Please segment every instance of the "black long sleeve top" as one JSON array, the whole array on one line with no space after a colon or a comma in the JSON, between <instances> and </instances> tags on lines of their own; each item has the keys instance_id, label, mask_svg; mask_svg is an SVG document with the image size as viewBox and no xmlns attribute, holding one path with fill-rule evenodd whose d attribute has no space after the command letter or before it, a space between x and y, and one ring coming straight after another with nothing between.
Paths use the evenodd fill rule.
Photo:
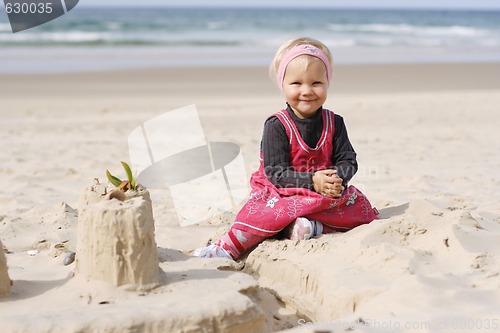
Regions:
<instances>
[{"instance_id":1,"label":"black long sleeve top","mask_svg":"<svg viewBox=\"0 0 500 333\"><path fill-rule=\"evenodd\" d=\"M315 172L297 172L291 165L290 146L285 128L277 117L273 116L265 122L263 135L261 143L261 148L266 175L271 182L278 188L290 187L305 188L313 189L312 177ZM347 184L357 171L358 167L356 159L356 154L349 140L347 130L342 117L335 114L334 118L335 130L333 139L332 168L337 170L338 176L343 179L343 185L347 187ZM305 143L310 147L316 146L322 134L323 126L322 107L312 118L302 119L296 116L288 105L286 110L295 124Z\"/></svg>"}]
</instances>

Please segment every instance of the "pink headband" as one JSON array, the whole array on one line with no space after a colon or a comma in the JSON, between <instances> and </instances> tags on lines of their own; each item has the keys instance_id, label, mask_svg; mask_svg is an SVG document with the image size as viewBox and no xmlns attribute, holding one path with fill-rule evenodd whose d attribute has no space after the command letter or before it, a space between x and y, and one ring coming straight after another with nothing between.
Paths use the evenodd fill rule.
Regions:
<instances>
[{"instance_id":1,"label":"pink headband","mask_svg":"<svg viewBox=\"0 0 500 333\"><path fill-rule=\"evenodd\" d=\"M325 53L320 49L308 44L302 44L304 45L299 45L291 49L284 54L280 62L277 73L277 82L281 90L283 90L283 80L285 75L286 69L288 65L292 60L301 55L307 55L315 57L320 59L325 65L327 73L327 80L329 84L332 74L330 61Z\"/></svg>"}]
</instances>

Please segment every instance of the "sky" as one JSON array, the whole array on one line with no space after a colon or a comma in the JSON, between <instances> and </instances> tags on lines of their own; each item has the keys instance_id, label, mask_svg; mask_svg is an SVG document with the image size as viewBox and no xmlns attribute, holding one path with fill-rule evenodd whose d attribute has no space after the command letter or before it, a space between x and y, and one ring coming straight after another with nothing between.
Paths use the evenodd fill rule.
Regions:
<instances>
[{"instance_id":1,"label":"sky","mask_svg":"<svg viewBox=\"0 0 500 333\"><path fill-rule=\"evenodd\" d=\"M104 1L100 0L82 0L78 5L85 6L187 6L192 6L215 7L219 6L240 7L299 7L311 8L326 7L370 8L424 8L463 9L496 9L500 10L500 0L327 0L242 0L185 0L181 2L177 0L108 0Z\"/></svg>"}]
</instances>

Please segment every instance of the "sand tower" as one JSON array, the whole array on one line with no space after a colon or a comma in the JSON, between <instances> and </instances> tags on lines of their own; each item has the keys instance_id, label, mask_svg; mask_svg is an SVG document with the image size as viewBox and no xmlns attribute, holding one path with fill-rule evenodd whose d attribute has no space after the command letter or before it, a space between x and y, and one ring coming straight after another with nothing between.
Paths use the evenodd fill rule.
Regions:
<instances>
[{"instance_id":1,"label":"sand tower","mask_svg":"<svg viewBox=\"0 0 500 333\"><path fill-rule=\"evenodd\" d=\"M102 190L102 185L94 185L83 193L80 199L79 208L76 262L76 274L92 279L96 279L106 281L116 286L131 285L142 287L159 283L159 268L156 243L154 236L154 223L151 199L148 191L144 189L132 190L125 192L116 192L111 195ZM118 193L118 198L113 198Z\"/></svg>"},{"instance_id":2,"label":"sand tower","mask_svg":"<svg viewBox=\"0 0 500 333\"><path fill-rule=\"evenodd\" d=\"M11 281L8 274L8 270L6 257L4 253L4 248L2 243L0 240L0 297L10 295Z\"/></svg>"}]
</instances>

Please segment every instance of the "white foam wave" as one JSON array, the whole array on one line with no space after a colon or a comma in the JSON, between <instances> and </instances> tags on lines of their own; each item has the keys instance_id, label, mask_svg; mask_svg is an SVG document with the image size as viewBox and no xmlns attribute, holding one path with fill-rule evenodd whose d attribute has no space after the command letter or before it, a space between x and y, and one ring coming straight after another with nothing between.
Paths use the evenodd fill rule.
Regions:
<instances>
[{"instance_id":1,"label":"white foam wave","mask_svg":"<svg viewBox=\"0 0 500 333\"><path fill-rule=\"evenodd\" d=\"M338 39L332 39L328 45L330 45L333 47L340 47L338 48L347 47L351 47L356 46L356 41L355 39L345 38L340 38Z\"/></svg>"},{"instance_id":2,"label":"white foam wave","mask_svg":"<svg viewBox=\"0 0 500 333\"><path fill-rule=\"evenodd\" d=\"M123 28L123 23L121 22L109 22L107 23L106 24L106 28L109 30L113 31L117 31Z\"/></svg>"},{"instance_id":3,"label":"white foam wave","mask_svg":"<svg viewBox=\"0 0 500 333\"><path fill-rule=\"evenodd\" d=\"M228 24L228 23L224 21L213 21L211 22L207 22L207 28L210 30L219 30L229 25Z\"/></svg>"},{"instance_id":4,"label":"white foam wave","mask_svg":"<svg viewBox=\"0 0 500 333\"><path fill-rule=\"evenodd\" d=\"M0 32L11 32L12 30L11 31L11 26L7 23L0 23Z\"/></svg>"},{"instance_id":5,"label":"white foam wave","mask_svg":"<svg viewBox=\"0 0 500 333\"><path fill-rule=\"evenodd\" d=\"M74 31L71 32L43 33L40 35L40 39L43 40L58 42L89 42L96 41L104 39L109 39L111 34L105 33L90 32Z\"/></svg>"},{"instance_id":6,"label":"white foam wave","mask_svg":"<svg viewBox=\"0 0 500 333\"><path fill-rule=\"evenodd\" d=\"M478 37L488 35L488 31L482 29L466 27L462 26L451 26L447 27L422 27L417 30L417 34L426 35L434 35L447 36L454 37L452 36L461 37Z\"/></svg>"},{"instance_id":7,"label":"white foam wave","mask_svg":"<svg viewBox=\"0 0 500 333\"><path fill-rule=\"evenodd\" d=\"M328 24L327 29L334 32L355 33L371 33L397 35L409 35L420 36L424 35L429 36L469 37L484 36L490 33L488 30L463 26L453 25L455 26L423 26L404 24Z\"/></svg>"},{"instance_id":8,"label":"white foam wave","mask_svg":"<svg viewBox=\"0 0 500 333\"><path fill-rule=\"evenodd\" d=\"M41 42L70 43L80 42L81 43L92 42L106 39L110 39L110 34L105 33L85 32L74 31L72 32L49 32L39 33L29 32L25 32L21 34L0 34L0 41L4 41L16 43L30 42L34 43Z\"/></svg>"}]
</instances>

